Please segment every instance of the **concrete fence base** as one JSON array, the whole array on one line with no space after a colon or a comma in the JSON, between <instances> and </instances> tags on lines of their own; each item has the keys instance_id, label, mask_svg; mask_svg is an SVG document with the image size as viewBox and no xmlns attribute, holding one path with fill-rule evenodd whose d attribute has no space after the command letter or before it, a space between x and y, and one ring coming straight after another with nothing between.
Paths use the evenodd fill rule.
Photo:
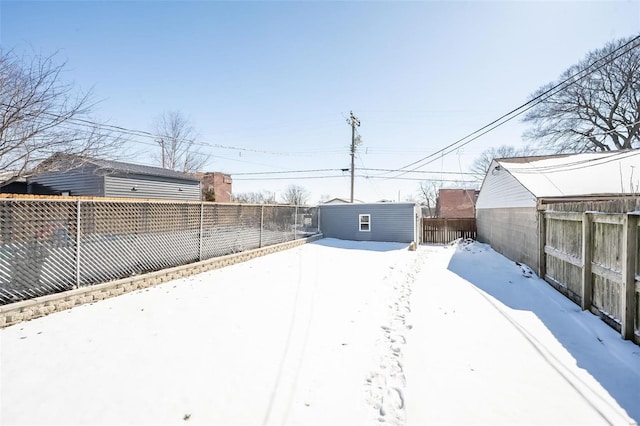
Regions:
<instances>
[{"instance_id":1,"label":"concrete fence base","mask_svg":"<svg viewBox=\"0 0 640 426\"><path fill-rule=\"evenodd\" d=\"M75 307L83 304L90 303L148 287L155 286L173 280L240 263L259 257L299 246L323 238L321 234L306 238L215 258L132 277L71 290L51 295L43 296L2 306L0 306L0 328L7 327L18 323Z\"/></svg>"}]
</instances>

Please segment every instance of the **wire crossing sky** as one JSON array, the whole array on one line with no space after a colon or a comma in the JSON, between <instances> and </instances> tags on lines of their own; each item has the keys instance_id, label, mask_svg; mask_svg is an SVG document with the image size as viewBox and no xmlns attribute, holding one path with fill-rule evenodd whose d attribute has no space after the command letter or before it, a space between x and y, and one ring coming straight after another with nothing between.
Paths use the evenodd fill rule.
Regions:
<instances>
[{"instance_id":1,"label":"wire crossing sky","mask_svg":"<svg viewBox=\"0 0 640 426\"><path fill-rule=\"evenodd\" d=\"M446 187L473 180L468 167L482 150L498 145L522 146L523 124L516 118L462 147L452 146L444 156L434 154L526 102L539 87L558 78L563 71L609 41L640 33L640 2L312 2L124 1L120 2L3 0L0 4L0 46L23 54L54 55L59 62L66 61L64 78L81 90L92 90L97 103L92 116L120 130L127 139L125 161L159 165L159 147L150 136L153 119L168 109L182 112L198 130L198 148L209 156L206 170L234 173L234 193L267 191L280 197L289 184L301 185L312 192L311 203L323 198L349 197L351 128L346 121L351 110L360 120L361 143L356 153L355 198L364 201L395 200L417 195L418 180L441 179ZM393 179L393 171L428 157L428 173L406 173Z\"/></svg>"}]
</instances>

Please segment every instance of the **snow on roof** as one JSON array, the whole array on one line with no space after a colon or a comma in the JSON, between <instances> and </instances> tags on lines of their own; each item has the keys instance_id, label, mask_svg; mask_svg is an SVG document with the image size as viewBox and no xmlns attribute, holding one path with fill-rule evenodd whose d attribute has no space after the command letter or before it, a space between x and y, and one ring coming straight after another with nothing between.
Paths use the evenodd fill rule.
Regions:
<instances>
[{"instance_id":1,"label":"snow on roof","mask_svg":"<svg viewBox=\"0 0 640 426\"><path fill-rule=\"evenodd\" d=\"M352 203L348 200L350 199L342 198L332 198L332 199L319 203L322 204L348 204ZM354 199L354 203L364 203L360 200Z\"/></svg>"},{"instance_id":2,"label":"snow on roof","mask_svg":"<svg viewBox=\"0 0 640 426\"><path fill-rule=\"evenodd\" d=\"M528 190L536 197L554 197L588 195L617 194L631 194L640 192L640 149L633 150L597 153L584 153L580 154L538 157L527 157L512 159L496 159L495 162L510 173Z\"/></svg>"},{"instance_id":3,"label":"snow on roof","mask_svg":"<svg viewBox=\"0 0 640 426\"><path fill-rule=\"evenodd\" d=\"M19 171L5 171L0 173L0 186L8 185L14 182L26 182L26 176Z\"/></svg>"},{"instance_id":4,"label":"snow on roof","mask_svg":"<svg viewBox=\"0 0 640 426\"><path fill-rule=\"evenodd\" d=\"M15 171L3 171L5 172L0 172L0 182L4 182L13 178L19 175L19 172Z\"/></svg>"},{"instance_id":5,"label":"snow on roof","mask_svg":"<svg viewBox=\"0 0 640 426\"><path fill-rule=\"evenodd\" d=\"M112 172L153 176L192 181L201 181L195 175L158 167L97 158L73 154L61 153L56 153L42 163L48 162L64 164L63 169L76 167L89 164L106 173Z\"/></svg>"}]
</instances>

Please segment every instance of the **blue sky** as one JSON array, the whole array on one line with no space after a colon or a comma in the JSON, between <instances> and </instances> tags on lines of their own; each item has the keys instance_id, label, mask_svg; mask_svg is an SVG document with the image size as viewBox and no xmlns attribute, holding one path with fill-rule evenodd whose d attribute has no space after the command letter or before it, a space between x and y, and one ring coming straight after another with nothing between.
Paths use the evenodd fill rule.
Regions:
<instances>
[{"instance_id":1,"label":"blue sky","mask_svg":"<svg viewBox=\"0 0 640 426\"><path fill-rule=\"evenodd\" d=\"M607 41L640 33L640 1L602 2L290 2L138 1L134 2L30 1L3 0L0 4L0 44L5 48L50 54L67 63L65 77L100 100L93 113L96 118L126 128L150 131L154 117L167 110L180 110L197 129L202 150L210 155L206 170L234 173L234 192L269 191L279 196L290 183L310 190L312 203L322 196L349 197L349 174L340 172L318 172L270 177L296 176L291 180L270 180L240 173L348 168L351 131L345 120L351 110L360 118L362 142L356 161L357 175L375 176L383 172L357 169L396 169L433 153L525 102L530 94ZM483 149L504 144L520 146L523 124L515 120L422 168L435 174L406 174L403 178L467 179L468 167ZM356 178L355 198L370 201L416 195L418 180ZM131 138L126 151L132 162L153 164L156 149L149 140Z\"/></svg>"}]
</instances>

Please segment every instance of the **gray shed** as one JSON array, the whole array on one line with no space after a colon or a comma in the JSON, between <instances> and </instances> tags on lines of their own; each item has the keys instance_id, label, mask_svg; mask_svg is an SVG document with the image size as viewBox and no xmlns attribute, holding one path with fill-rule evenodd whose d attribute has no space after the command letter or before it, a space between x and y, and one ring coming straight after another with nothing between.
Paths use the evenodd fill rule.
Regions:
<instances>
[{"instance_id":1,"label":"gray shed","mask_svg":"<svg viewBox=\"0 0 640 426\"><path fill-rule=\"evenodd\" d=\"M27 179L30 187L44 188L49 193L74 196L87 196L141 198L200 201L201 197L200 181L192 175L162 168L115 161L96 159L63 154L57 154L44 162L42 169L46 171L36 173Z\"/></svg>"},{"instance_id":2,"label":"gray shed","mask_svg":"<svg viewBox=\"0 0 640 426\"><path fill-rule=\"evenodd\" d=\"M358 203L356 204L327 204L319 206L319 212L320 232L326 237L346 240L365 241L398 242L409 243L419 240L419 222L421 215L419 205L412 203Z\"/></svg>"}]
</instances>

